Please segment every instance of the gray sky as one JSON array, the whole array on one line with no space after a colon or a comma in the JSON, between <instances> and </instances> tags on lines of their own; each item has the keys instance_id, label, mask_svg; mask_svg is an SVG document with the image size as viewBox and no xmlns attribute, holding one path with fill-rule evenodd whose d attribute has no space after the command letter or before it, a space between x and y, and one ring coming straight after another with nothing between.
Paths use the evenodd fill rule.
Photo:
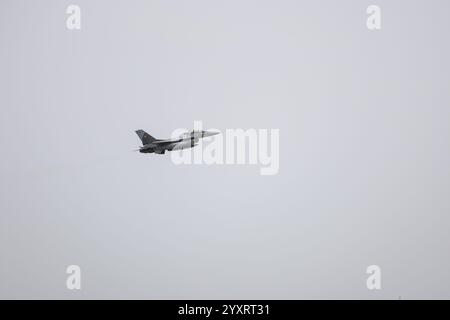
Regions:
<instances>
[{"instance_id":1,"label":"gray sky","mask_svg":"<svg viewBox=\"0 0 450 320\"><path fill-rule=\"evenodd\" d=\"M355 298L369 299L450 298L449 254L450 164L450 61L448 1L349 1L260 1L238 0L218 1L49 1L0 0L0 193L1 241L0 298L113 298L250 299ZM175 166L168 155L146 155L131 151L141 144L133 130L141 128L159 138L167 138L175 128L192 127L194 120L202 120L206 128L280 128L280 172L274 176L261 176L257 165L226 166L187 165ZM82 271L82 290L72 292L65 287L67 265L78 264ZM382 8L382 30L370 32L366 26L366 7L374 3ZM366 266L379 265L382 271L382 290L369 291L366 287ZM66 29L66 7L72 3L81 7L81 30Z\"/></svg>"}]
</instances>

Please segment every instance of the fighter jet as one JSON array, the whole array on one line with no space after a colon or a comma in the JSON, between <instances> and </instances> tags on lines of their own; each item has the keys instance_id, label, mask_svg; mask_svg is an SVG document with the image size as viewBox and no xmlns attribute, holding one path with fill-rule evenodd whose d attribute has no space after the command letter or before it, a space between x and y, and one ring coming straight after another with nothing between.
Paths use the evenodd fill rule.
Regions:
<instances>
[{"instance_id":1,"label":"fighter jet","mask_svg":"<svg viewBox=\"0 0 450 320\"><path fill-rule=\"evenodd\" d=\"M187 148L191 148L197 145L199 141L199 139L219 134L219 132L206 131L200 130L193 130L189 132L184 133L179 137L175 139L168 139L166 140L156 139L150 135L146 132L140 129L135 131L141 140L143 145L138 151L142 153L150 153L163 154L167 151L186 149Z\"/></svg>"}]
</instances>

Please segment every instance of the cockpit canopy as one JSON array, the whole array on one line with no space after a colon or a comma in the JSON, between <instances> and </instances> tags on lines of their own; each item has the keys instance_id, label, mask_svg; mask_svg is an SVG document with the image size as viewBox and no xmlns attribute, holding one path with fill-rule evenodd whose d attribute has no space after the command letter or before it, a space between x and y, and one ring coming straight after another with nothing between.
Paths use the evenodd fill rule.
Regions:
<instances>
[{"instance_id":1,"label":"cockpit canopy","mask_svg":"<svg viewBox=\"0 0 450 320\"><path fill-rule=\"evenodd\" d=\"M191 130L193 131L186 132L181 135L181 137L185 139L188 138L195 138L202 137L204 132L205 131L197 130Z\"/></svg>"}]
</instances>

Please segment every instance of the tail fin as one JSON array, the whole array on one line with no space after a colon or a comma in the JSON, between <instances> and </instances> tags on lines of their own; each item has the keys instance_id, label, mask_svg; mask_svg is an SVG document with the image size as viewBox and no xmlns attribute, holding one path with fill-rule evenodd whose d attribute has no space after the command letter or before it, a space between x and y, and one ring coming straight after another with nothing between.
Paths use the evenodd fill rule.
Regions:
<instances>
[{"instance_id":1,"label":"tail fin","mask_svg":"<svg viewBox=\"0 0 450 320\"><path fill-rule=\"evenodd\" d=\"M141 140L143 144L144 145L148 144L156 140L156 139L144 131L142 130L135 130L136 134L138 135Z\"/></svg>"}]
</instances>

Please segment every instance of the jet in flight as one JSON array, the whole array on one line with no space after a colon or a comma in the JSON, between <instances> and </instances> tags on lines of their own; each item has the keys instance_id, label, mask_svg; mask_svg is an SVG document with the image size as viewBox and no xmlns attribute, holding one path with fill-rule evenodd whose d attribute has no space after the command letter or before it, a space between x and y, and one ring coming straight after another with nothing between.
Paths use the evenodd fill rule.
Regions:
<instances>
[{"instance_id":1,"label":"jet in flight","mask_svg":"<svg viewBox=\"0 0 450 320\"><path fill-rule=\"evenodd\" d=\"M193 130L189 132L183 133L180 137L173 139L162 140L160 139L156 139L143 130L135 130L136 134L138 135L141 140L143 145L138 151L142 153L150 153L163 154L167 151L178 150L189 148L191 148L197 145L199 141L199 139L219 134L219 132L206 131L200 130Z\"/></svg>"}]
</instances>

